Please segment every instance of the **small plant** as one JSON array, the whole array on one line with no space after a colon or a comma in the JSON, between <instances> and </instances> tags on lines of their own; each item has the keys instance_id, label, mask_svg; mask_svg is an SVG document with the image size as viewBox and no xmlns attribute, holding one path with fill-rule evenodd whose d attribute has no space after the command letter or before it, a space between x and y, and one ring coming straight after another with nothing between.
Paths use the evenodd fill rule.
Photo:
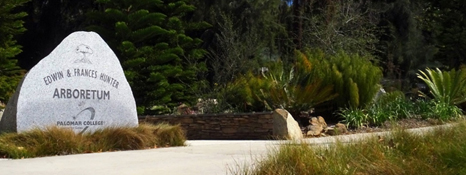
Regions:
<instances>
[{"instance_id":1,"label":"small plant","mask_svg":"<svg viewBox=\"0 0 466 175\"><path fill-rule=\"evenodd\" d=\"M344 122L349 126L352 127L359 128L363 126L368 126L370 123L370 117L366 112L365 110L361 109L353 109L348 108L340 110L339 115L344 118Z\"/></svg>"},{"instance_id":2,"label":"small plant","mask_svg":"<svg viewBox=\"0 0 466 175\"><path fill-rule=\"evenodd\" d=\"M372 120L372 124L379 126L385 122L391 120L395 120L412 117L414 114L413 107L414 103L406 99L405 95L400 91L390 92L385 94L378 99L374 104L369 107L369 115Z\"/></svg>"},{"instance_id":3,"label":"small plant","mask_svg":"<svg viewBox=\"0 0 466 175\"><path fill-rule=\"evenodd\" d=\"M427 115L428 118L438 119L441 121L448 121L457 119L461 117L462 115L462 111L456 106L441 101L437 101L436 103L435 101L431 107L431 110L430 114Z\"/></svg>"},{"instance_id":4,"label":"small plant","mask_svg":"<svg viewBox=\"0 0 466 175\"><path fill-rule=\"evenodd\" d=\"M406 99L403 93L398 91L387 93L380 97L375 103L370 106L365 110L357 109L346 109L341 111L340 114L350 126L358 128L365 125L378 126L382 125L385 121L392 121L401 119L408 118L415 116L414 103Z\"/></svg>"}]
</instances>

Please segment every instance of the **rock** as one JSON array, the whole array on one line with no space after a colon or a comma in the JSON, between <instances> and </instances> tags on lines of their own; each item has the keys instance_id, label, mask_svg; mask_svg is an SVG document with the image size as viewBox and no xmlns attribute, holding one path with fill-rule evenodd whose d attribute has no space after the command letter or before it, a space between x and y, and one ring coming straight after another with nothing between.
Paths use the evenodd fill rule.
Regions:
<instances>
[{"instance_id":1,"label":"rock","mask_svg":"<svg viewBox=\"0 0 466 175\"><path fill-rule=\"evenodd\" d=\"M343 134L347 133L347 129L346 125L341 123L337 123L335 126L335 133L338 134Z\"/></svg>"},{"instance_id":2,"label":"rock","mask_svg":"<svg viewBox=\"0 0 466 175\"><path fill-rule=\"evenodd\" d=\"M317 117L312 117L309 121L310 125L307 128L306 136L321 136L321 134L326 132L327 130L327 124L324 119L323 117L319 116Z\"/></svg>"},{"instance_id":3,"label":"rock","mask_svg":"<svg viewBox=\"0 0 466 175\"><path fill-rule=\"evenodd\" d=\"M193 114L193 112L190 108L190 107L183 103L184 104L182 104L178 106L176 111L176 115L188 115Z\"/></svg>"},{"instance_id":4,"label":"rock","mask_svg":"<svg viewBox=\"0 0 466 175\"><path fill-rule=\"evenodd\" d=\"M303 136L300 128L297 122L292 116L289 112L283 109L275 109L273 113L273 135L278 139L287 139L298 140L303 138Z\"/></svg>"},{"instance_id":5,"label":"rock","mask_svg":"<svg viewBox=\"0 0 466 175\"><path fill-rule=\"evenodd\" d=\"M107 127L129 126L133 127L138 125L136 106L132 91L127 81L122 68L118 59L111 49L99 35L93 32L75 32L66 37L52 52L31 69L19 84L14 94L8 103L3 116L0 121L0 132L21 132L36 128L42 128L50 126L55 126L72 129L76 132L92 131Z\"/></svg>"},{"instance_id":6,"label":"rock","mask_svg":"<svg viewBox=\"0 0 466 175\"><path fill-rule=\"evenodd\" d=\"M319 124L321 124L323 128L327 128L327 124L322 116L318 116L318 120Z\"/></svg>"},{"instance_id":7,"label":"rock","mask_svg":"<svg viewBox=\"0 0 466 175\"><path fill-rule=\"evenodd\" d=\"M318 124L316 125L309 125L308 128L306 135L307 136L319 136L324 132L321 132L325 129L321 126L323 125Z\"/></svg>"},{"instance_id":8,"label":"rock","mask_svg":"<svg viewBox=\"0 0 466 175\"><path fill-rule=\"evenodd\" d=\"M338 123L335 125L327 128L326 134L327 133L329 135L338 135L347 133L347 130L346 125L339 123Z\"/></svg>"},{"instance_id":9,"label":"rock","mask_svg":"<svg viewBox=\"0 0 466 175\"><path fill-rule=\"evenodd\" d=\"M329 135L333 135L331 136L336 135L337 135L335 131L335 128L333 127L328 127L326 130L328 131L326 133Z\"/></svg>"}]
</instances>

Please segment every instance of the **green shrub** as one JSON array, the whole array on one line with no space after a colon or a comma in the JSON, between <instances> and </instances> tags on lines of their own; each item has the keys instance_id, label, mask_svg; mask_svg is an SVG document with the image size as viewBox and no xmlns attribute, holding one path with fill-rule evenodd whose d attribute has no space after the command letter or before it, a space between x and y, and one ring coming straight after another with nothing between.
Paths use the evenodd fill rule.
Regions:
<instances>
[{"instance_id":1,"label":"green shrub","mask_svg":"<svg viewBox=\"0 0 466 175\"><path fill-rule=\"evenodd\" d=\"M412 117L414 114L414 103L406 99L405 95L400 91L393 91L395 92L390 92L383 95L372 105L369 108L369 116L371 119L371 124L378 126L383 124L386 121L403 119Z\"/></svg>"},{"instance_id":2,"label":"green shrub","mask_svg":"<svg viewBox=\"0 0 466 175\"><path fill-rule=\"evenodd\" d=\"M255 75L251 72L237 77L235 81L226 86L230 95L227 99L231 104L236 104L235 107L242 110L250 110L258 111L265 109L284 108L293 113L297 113L301 111L307 111L321 104L325 104L339 108L347 107L354 108L364 108L371 104L375 95L378 91L380 87L379 82L382 77L382 72L378 67L373 65L367 57L362 57L358 55L351 55L341 52L334 55L325 55L321 50L312 50L304 52L295 51L295 62L291 64L285 64L281 62L277 62L267 65L270 71L261 75Z\"/></svg>"},{"instance_id":3,"label":"green shrub","mask_svg":"<svg viewBox=\"0 0 466 175\"><path fill-rule=\"evenodd\" d=\"M223 94L225 94L225 99L229 105L236 110L244 112L251 111L264 111L267 109L265 104L258 95L264 94L261 92L267 92L270 88L271 82L266 80L260 75L255 75L251 72L249 72L244 75L237 77L235 81L227 84L224 90Z\"/></svg>"},{"instance_id":4,"label":"green shrub","mask_svg":"<svg viewBox=\"0 0 466 175\"><path fill-rule=\"evenodd\" d=\"M298 70L304 70L309 72L307 81L312 81L316 79L322 80L322 86L333 86L335 93L339 95L330 102L338 108L346 107L355 108L364 108L369 106L372 102L375 95L378 91L380 87L379 83L382 77L382 73L379 67L373 65L368 57L364 57L354 54L351 55L341 51L334 55L325 55L322 51L316 50L312 50L303 52L296 51L296 59L299 64ZM312 69L306 69L306 67L310 67L311 65ZM306 80L302 80L304 83Z\"/></svg>"},{"instance_id":5,"label":"green shrub","mask_svg":"<svg viewBox=\"0 0 466 175\"><path fill-rule=\"evenodd\" d=\"M440 101L433 101L430 106L430 110L428 114L422 115L426 118L438 119L441 121L449 121L457 119L462 117L462 111L457 106L447 103Z\"/></svg>"},{"instance_id":6,"label":"green shrub","mask_svg":"<svg viewBox=\"0 0 466 175\"><path fill-rule=\"evenodd\" d=\"M408 118L415 116L416 112L415 107L415 103L409 101L401 91L395 91L384 94L376 101L370 106L366 110L346 108L339 113L341 117L343 117L346 122L348 122L349 126L358 128L364 125L378 126L382 125L385 121L393 121L401 119Z\"/></svg>"},{"instance_id":7,"label":"green shrub","mask_svg":"<svg viewBox=\"0 0 466 175\"><path fill-rule=\"evenodd\" d=\"M288 110L292 114L298 114L302 111L308 111L317 105L333 99L338 95L333 92L333 85L323 85L321 80L317 78L311 78L311 71L300 71L295 67L291 67L287 74L284 67L275 67L264 75L265 80L270 82L269 90L261 90L262 95L260 96L265 103L268 109L283 108Z\"/></svg>"},{"instance_id":8,"label":"green shrub","mask_svg":"<svg viewBox=\"0 0 466 175\"><path fill-rule=\"evenodd\" d=\"M244 111L251 110L255 111L272 110L276 108L282 108L287 109L290 113L295 114L301 111L308 111L317 105L330 100L337 96L333 91L333 85L322 85L322 84L320 79L304 79L300 77L309 77L310 72L299 72L294 66L288 67L284 66L282 62L276 62L268 65L269 67L269 71L260 75L255 75L251 72L239 77L227 86L229 90L228 94L230 94L227 100L231 103L240 105L235 105L236 108Z\"/></svg>"},{"instance_id":9,"label":"green shrub","mask_svg":"<svg viewBox=\"0 0 466 175\"><path fill-rule=\"evenodd\" d=\"M364 109L354 109L346 108L340 110L339 115L340 116L344 119L343 122L345 122L348 126L356 128L359 128L363 126L369 126L370 122L369 117L370 117Z\"/></svg>"}]
</instances>

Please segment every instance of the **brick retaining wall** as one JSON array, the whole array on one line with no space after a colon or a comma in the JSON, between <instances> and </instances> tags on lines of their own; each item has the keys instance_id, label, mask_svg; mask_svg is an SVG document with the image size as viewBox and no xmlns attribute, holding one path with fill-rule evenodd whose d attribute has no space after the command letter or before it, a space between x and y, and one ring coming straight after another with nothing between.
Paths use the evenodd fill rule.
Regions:
<instances>
[{"instance_id":1,"label":"brick retaining wall","mask_svg":"<svg viewBox=\"0 0 466 175\"><path fill-rule=\"evenodd\" d=\"M264 112L262 113L227 114L214 114L192 115L168 115L146 116L139 116L139 122L144 124L144 122L153 124L165 122L172 124L180 124L182 128L186 131L187 138L191 140L211 140L215 139L222 140L236 140L240 139L244 140L253 139L270 139L273 133L273 121L272 112Z\"/></svg>"}]
</instances>

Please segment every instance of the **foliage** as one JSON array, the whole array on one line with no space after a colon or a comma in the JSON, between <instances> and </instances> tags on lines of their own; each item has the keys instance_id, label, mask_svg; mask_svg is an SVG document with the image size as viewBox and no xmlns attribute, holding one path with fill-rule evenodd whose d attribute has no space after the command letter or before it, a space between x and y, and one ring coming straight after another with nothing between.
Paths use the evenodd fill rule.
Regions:
<instances>
[{"instance_id":1,"label":"foliage","mask_svg":"<svg viewBox=\"0 0 466 175\"><path fill-rule=\"evenodd\" d=\"M240 76L233 84L228 85L228 87L232 87L234 91L228 92L235 95L227 100L234 103L238 101L240 105L243 100L250 108L257 110L263 109L272 110L278 108L286 109L293 114L297 114L302 111L309 111L318 104L334 99L338 95L334 93L332 85L323 85L319 79L313 77L310 70L304 70L295 68L294 66L288 67L279 61L268 65L268 72L261 72L261 76L254 76L252 72L250 72L244 76Z\"/></svg>"},{"instance_id":2,"label":"foliage","mask_svg":"<svg viewBox=\"0 0 466 175\"><path fill-rule=\"evenodd\" d=\"M403 130L397 131L393 133L378 137L371 137L349 144L338 142L329 146L315 146L305 142L297 143L285 143L279 146L271 148L268 155L264 158L259 158L251 165L240 166L239 164L236 169L231 168L231 174L268 175L295 174L305 175L312 174L332 175L335 174L389 174L393 175L412 174L437 174L442 175L457 174L461 174L465 172L464 164L466 164L466 134L466 125L462 123L451 127L439 128L432 131L425 132L421 134L413 133Z\"/></svg>"},{"instance_id":3,"label":"foliage","mask_svg":"<svg viewBox=\"0 0 466 175\"><path fill-rule=\"evenodd\" d=\"M329 54L333 54L337 53L341 50L351 54L357 54L365 56L371 55L376 52L376 44L378 41L377 35L379 31L376 26L380 19L378 17L380 12L375 8L373 3L369 1L348 0L346 1L334 1L325 3L317 1L312 1L302 5L310 7L305 7L301 17L303 30L302 31L302 48L318 48Z\"/></svg>"},{"instance_id":4,"label":"foliage","mask_svg":"<svg viewBox=\"0 0 466 175\"><path fill-rule=\"evenodd\" d=\"M463 17L466 16L466 12L464 9L466 5L463 0L452 0L448 1L444 0L426 0L424 1L427 6L424 10L425 16L422 20L425 29L425 33L430 33L435 41L436 47L438 50L438 54L434 55L436 60L451 68L457 68L460 64L465 62L466 58L466 30L464 30L464 26L466 26L466 19Z\"/></svg>"},{"instance_id":5,"label":"foliage","mask_svg":"<svg viewBox=\"0 0 466 175\"><path fill-rule=\"evenodd\" d=\"M340 116L345 119L344 120L344 121L348 126L358 128L365 126L369 126L370 122L370 117L364 109L352 109L346 108L340 110L339 115Z\"/></svg>"},{"instance_id":6,"label":"foliage","mask_svg":"<svg viewBox=\"0 0 466 175\"><path fill-rule=\"evenodd\" d=\"M433 119L437 119L443 122L448 121L455 120L461 118L463 114L461 110L456 106L444 102L438 101L430 101L432 102L426 104L428 105L427 111L417 113L424 119L430 118Z\"/></svg>"},{"instance_id":7,"label":"foliage","mask_svg":"<svg viewBox=\"0 0 466 175\"><path fill-rule=\"evenodd\" d=\"M426 32L422 21L427 18L425 15L425 11L428 7L424 1L396 0L392 1L380 1L376 3L379 7L381 19L378 24L380 31L378 35L379 41L377 44L378 56L380 63L384 70L385 77L395 79L415 78L415 74L418 69L422 69L428 66L441 66L433 60L435 54L439 50L435 48L435 44L430 33Z\"/></svg>"},{"instance_id":8,"label":"foliage","mask_svg":"<svg viewBox=\"0 0 466 175\"><path fill-rule=\"evenodd\" d=\"M388 92L379 98L376 102L366 109L356 109L344 108L340 110L339 114L349 126L357 128L364 126L381 126L387 121L395 121L408 118L423 119L437 119L444 122L459 119L462 115L462 111L456 106L439 101L433 100L422 100L422 99L414 101L408 100L401 91Z\"/></svg>"},{"instance_id":9,"label":"foliage","mask_svg":"<svg viewBox=\"0 0 466 175\"><path fill-rule=\"evenodd\" d=\"M330 102L338 108L344 107L357 108L364 108L371 104L374 97L380 87L379 83L382 77L382 73L379 67L373 65L368 57L362 57L356 54L348 54L343 51L339 51L336 55L325 55L322 51L316 50L303 52L297 51L296 56L299 65L309 65L313 67L312 71L310 75L313 78L322 80L322 86L334 85L334 90L338 95L335 99ZM303 63L304 60L309 63Z\"/></svg>"},{"instance_id":10,"label":"foliage","mask_svg":"<svg viewBox=\"0 0 466 175\"><path fill-rule=\"evenodd\" d=\"M199 60L205 55L205 50L198 48L202 41L200 39L187 36L186 32L193 30L199 30L209 26L205 23L188 23L183 18L189 13L195 10L194 6L188 4L186 0L170 0L166 1L154 0L133 1L117 0L110 1L100 0L96 2L104 9L88 13L89 21L92 25L87 29L98 32L116 52L122 64L140 110L145 109L147 114L152 106L167 106L168 110L182 103L193 103L196 99L195 94L202 84L202 80L198 79L198 74L206 70L205 65Z\"/></svg>"},{"instance_id":11,"label":"foliage","mask_svg":"<svg viewBox=\"0 0 466 175\"><path fill-rule=\"evenodd\" d=\"M183 146L186 139L184 133L179 125L174 126L165 124L152 125L146 124L142 124L134 128L108 128L99 130L92 133L77 134L70 129L66 129L55 127L49 127L44 130L36 129L22 133L5 133L0 136L0 157L17 159L24 158L73 154L125 150L130 150L174 146Z\"/></svg>"},{"instance_id":12,"label":"foliage","mask_svg":"<svg viewBox=\"0 0 466 175\"><path fill-rule=\"evenodd\" d=\"M292 114L298 114L302 111L309 111L314 107L327 101L334 99L338 95L334 93L332 85L322 85L321 80L313 77L310 70L304 71L296 70L293 66L287 74L284 67L277 67L269 69L269 73L264 73L265 80L271 81L271 85L268 91L265 90L261 91L263 100L266 104L269 110L280 108L287 109Z\"/></svg>"},{"instance_id":13,"label":"foliage","mask_svg":"<svg viewBox=\"0 0 466 175\"><path fill-rule=\"evenodd\" d=\"M425 72L420 70L418 74L417 73L417 77L426 83L430 90L430 92L436 100L442 103L453 105L459 104L466 101L466 97L464 93L466 88L466 81L465 77L462 72L464 70L455 71L457 70L446 71L442 71L437 68L434 70L427 68Z\"/></svg>"},{"instance_id":14,"label":"foliage","mask_svg":"<svg viewBox=\"0 0 466 175\"><path fill-rule=\"evenodd\" d=\"M276 21L281 0L257 0L253 1L249 0L193 0L192 2L197 8L193 15L192 20L199 21L206 21L214 26L212 28L203 32L201 37L204 42L203 47L207 49L209 53L206 57L206 61L209 68L209 73L208 78L212 81L211 84L217 83L221 87L229 82L234 81L237 75L246 73L246 72L259 69L260 62L265 60L268 61L278 58L276 46L277 35L287 34L285 28Z\"/></svg>"},{"instance_id":15,"label":"foliage","mask_svg":"<svg viewBox=\"0 0 466 175\"><path fill-rule=\"evenodd\" d=\"M21 52L21 46L18 45L15 36L21 34L26 30L23 25L23 21L21 19L28 15L24 12L17 12L17 8L28 2L30 0L5 0L0 2L0 69L0 101L6 103L14 92L17 85L21 79L25 72L17 65L17 60L13 58Z\"/></svg>"},{"instance_id":16,"label":"foliage","mask_svg":"<svg viewBox=\"0 0 466 175\"><path fill-rule=\"evenodd\" d=\"M234 82L228 83L224 89L225 98L225 102L229 104L233 109L240 111L264 111L266 108L265 103L260 99L259 95L261 95L263 91L267 92L271 86L271 82L266 80L258 75L253 74L251 71L242 76L239 76Z\"/></svg>"},{"instance_id":17,"label":"foliage","mask_svg":"<svg viewBox=\"0 0 466 175\"><path fill-rule=\"evenodd\" d=\"M370 124L377 126L383 125L382 124L387 121L392 121L411 117L416 113L413 111L414 107L414 103L405 98L404 94L398 90L394 92L390 92L385 94L368 109L368 115L370 119Z\"/></svg>"}]
</instances>

